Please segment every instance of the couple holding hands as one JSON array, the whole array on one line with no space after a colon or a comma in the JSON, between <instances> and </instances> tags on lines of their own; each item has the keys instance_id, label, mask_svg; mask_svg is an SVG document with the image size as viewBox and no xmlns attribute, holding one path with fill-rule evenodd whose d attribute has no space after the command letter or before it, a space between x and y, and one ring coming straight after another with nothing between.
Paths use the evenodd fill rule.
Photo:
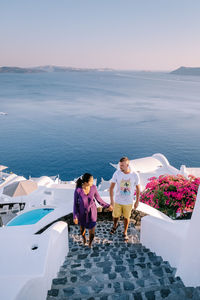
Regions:
<instances>
[{"instance_id":1,"label":"couple holding hands","mask_svg":"<svg viewBox=\"0 0 200 300\"><path fill-rule=\"evenodd\" d=\"M95 201L95 198L102 207L108 208L109 211L113 211L113 225L110 231L110 234L114 234L118 226L118 220L122 214L124 218L124 229L123 236L125 241L129 240L128 239L127 232L130 219L131 212L133 207L134 195L136 189L136 200L134 204L134 209L136 209L139 203L140 190L139 186L140 182L138 174L135 172L131 172L129 165L129 159L126 157L122 157L119 162L119 168L113 175L110 186L110 204L108 204L102 200L97 190L97 187L93 183L93 177L90 173L85 173L82 177L77 180L76 184L76 188L74 194L74 204L73 217L74 223L80 225L81 234L83 239L83 243L86 244L86 229L89 229L89 247L91 248L95 233L95 229L97 218L97 209ZM114 190L116 184L115 202L114 199Z\"/></svg>"}]
</instances>

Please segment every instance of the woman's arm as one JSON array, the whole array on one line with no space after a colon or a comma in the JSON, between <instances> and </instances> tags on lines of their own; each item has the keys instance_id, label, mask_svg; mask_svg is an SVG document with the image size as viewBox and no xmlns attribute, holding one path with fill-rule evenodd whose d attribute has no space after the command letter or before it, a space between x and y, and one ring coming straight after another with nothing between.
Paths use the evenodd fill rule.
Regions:
<instances>
[{"instance_id":1,"label":"woman's arm","mask_svg":"<svg viewBox=\"0 0 200 300\"><path fill-rule=\"evenodd\" d=\"M114 192L115 182L111 182L109 191L110 195L110 202L113 207L114 205Z\"/></svg>"},{"instance_id":2,"label":"woman's arm","mask_svg":"<svg viewBox=\"0 0 200 300\"><path fill-rule=\"evenodd\" d=\"M95 191L94 196L97 201L102 207L106 208L110 207L110 204L109 204L104 201L103 200L100 196L97 190L96 185L95 187Z\"/></svg>"},{"instance_id":3,"label":"woman's arm","mask_svg":"<svg viewBox=\"0 0 200 300\"><path fill-rule=\"evenodd\" d=\"M74 194L74 199L73 214L73 219L76 220L78 221L73 223L77 224L78 222L79 208L78 201L78 193L76 188Z\"/></svg>"}]
</instances>

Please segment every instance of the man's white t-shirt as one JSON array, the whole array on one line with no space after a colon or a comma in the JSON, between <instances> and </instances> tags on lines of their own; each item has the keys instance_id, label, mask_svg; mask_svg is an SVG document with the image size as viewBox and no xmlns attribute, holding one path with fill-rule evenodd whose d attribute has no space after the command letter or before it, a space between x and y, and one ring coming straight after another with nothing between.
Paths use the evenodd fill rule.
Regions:
<instances>
[{"instance_id":1,"label":"man's white t-shirt","mask_svg":"<svg viewBox=\"0 0 200 300\"><path fill-rule=\"evenodd\" d=\"M133 204L136 185L138 185L140 184L140 180L138 174L135 172L131 172L127 174L126 174L120 170L117 170L113 175L111 182L116 183L116 187L115 200L116 203L124 205Z\"/></svg>"}]
</instances>

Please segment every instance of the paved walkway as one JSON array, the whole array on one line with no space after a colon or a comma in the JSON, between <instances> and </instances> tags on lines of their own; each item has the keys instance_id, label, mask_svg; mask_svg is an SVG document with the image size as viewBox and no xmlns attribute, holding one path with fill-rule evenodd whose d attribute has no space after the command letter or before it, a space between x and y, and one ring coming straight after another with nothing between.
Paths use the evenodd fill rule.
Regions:
<instances>
[{"instance_id":1,"label":"paved walkway","mask_svg":"<svg viewBox=\"0 0 200 300\"><path fill-rule=\"evenodd\" d=\"M196 300L200 299L200 289L186 288L179 277L175 277L175 270L170 266L168 262L163 261L161 257L157 256L139 243L139 234L135 229L133 223L130 224L128 232L129 236L129 241L125 243L122 237L123 224L120 221L120 226L115 235L110 235L109 232L112 225L111 221L97 222L96 235L92 249L82 245L82 239L80 235L78 226L71 226L69 237L69 252L63 265L60 269L58 276L52 283L52 288L48 292L47 300L84 299L113 300L117 299L124 300L132 299L137 300L155 300L159 299L172 300L178 300L191 299Z\"/></svg>"}]
</instances>

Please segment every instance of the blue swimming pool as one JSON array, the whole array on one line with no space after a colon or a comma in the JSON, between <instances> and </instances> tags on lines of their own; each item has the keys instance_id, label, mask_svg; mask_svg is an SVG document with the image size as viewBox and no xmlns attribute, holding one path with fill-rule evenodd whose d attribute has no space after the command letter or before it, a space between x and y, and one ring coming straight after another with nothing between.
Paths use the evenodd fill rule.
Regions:
<instances>
[{"instance_id":1,"label":"blue swimming pool","mask_svg":"<svg viewBox=\"0 0 200 300\"><path fill-rule=\"evenodd\" d=\"M27 225L31 225L36 223L40 220L45 216L54 210L53 208L44 208L40 209L37 209L26 212L16 217L7 224L7 226L16 226Z\"/></svg>"}]
</instances>

